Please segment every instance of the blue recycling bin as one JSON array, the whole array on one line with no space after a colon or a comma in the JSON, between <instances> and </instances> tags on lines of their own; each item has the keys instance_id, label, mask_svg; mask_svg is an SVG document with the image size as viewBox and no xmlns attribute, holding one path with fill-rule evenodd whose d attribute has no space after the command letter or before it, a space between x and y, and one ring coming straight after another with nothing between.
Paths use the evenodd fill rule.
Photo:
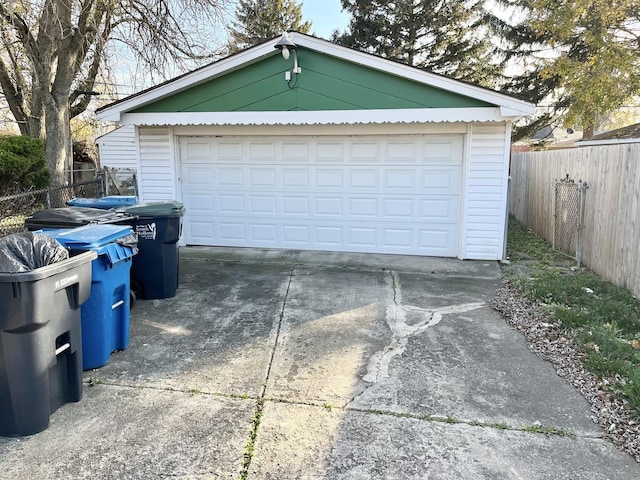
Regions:
<instances>
[{"instance_id":1,"label":"blue recycling bin","mask_svg":"<svg viewBox=\"0 0 640 480\"><path fill-rule=\"evenodd\" d=\"M104 209L108 210L115 208L132 206L138 204L138 198L135 196L107 196L100 198L89 198L77 197L65 202L69 206Z\"/></svg>"},{"instance_id":2,"label":"blue recycling bin","mask_svg":"<svg viewBox=\"0 0 640 480\"><path fill-rule=\"evenodd\" d=\"M81 306L81 315L83 371L103 366L109 362L111 353L117 350L123 350L128 347L130 338L130 271L133 257L137 254L138 248L131 242L132 228L128 226L116 225L87 225L80 228L42 231L43 233L55 239L70 250L71 254L80 252L95 251L98 256L92 263L91 287L89 299Z\"/></svg>"}]
</instances>

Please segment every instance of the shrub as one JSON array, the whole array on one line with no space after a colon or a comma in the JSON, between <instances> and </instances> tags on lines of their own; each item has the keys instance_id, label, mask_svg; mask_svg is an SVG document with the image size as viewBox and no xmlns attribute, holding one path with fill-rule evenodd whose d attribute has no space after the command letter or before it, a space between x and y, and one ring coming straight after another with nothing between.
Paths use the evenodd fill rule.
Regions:
<instances>
[{"instance_id":1,"label":"shrub","mask_svg":"<svg viewBox=\"0 0 640 480\"><path fill-rule=\"evenodd\" d=\"M44 145L41 140L32 137L0 135L0 192L6 192L14 190L23 190L44 188L50 184L50 175L46 165L44 154Z\"/></svg>"}]
</instances>

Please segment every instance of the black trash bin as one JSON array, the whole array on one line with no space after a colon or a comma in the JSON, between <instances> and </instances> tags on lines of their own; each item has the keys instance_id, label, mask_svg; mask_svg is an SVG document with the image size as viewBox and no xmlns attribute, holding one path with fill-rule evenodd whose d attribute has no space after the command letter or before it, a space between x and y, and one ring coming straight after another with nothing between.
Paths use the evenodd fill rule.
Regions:
<instances>
[{"instance_id":1,"label":"black trash bin","mask_svg":"<svg viewBox=\"0 0 640 480\"><path fill-rule=\"evenodd\" d=\"M82 396L81 306L89 297L91 285L91 263L97 256L96 252L90 251L29 271L18 271L14 273L0 273L0 436L18 436L34 434L46 429L49 424L50 415L65 403L79 401Z\"/></svg>"},{"instance_id":2,"label":"black trash bin","mask_svg":"<svg viewBox=\"0 0 640 480\"><path fill-rule=\"evenodd\" d=\"M133 227L135 233L137 233L139 253L133 258L131 275L132 275L131 287L141 299L159 299L170 298L176 295L178 284L179 265L178 244L182 227L182 220L185 210L182 203L175 201L145 203L117 210L129 214L130 218L125 222Z\"/></svg>"},{"instance_id":3,"label":"black trash bin","mask_svg":"<svg viewBox=\"0 0 640 480\"><path fill-rule=\"evenodd\" d=\"M29 231L34 231L44 229L74 228L90 224L123 224L132 219L128 213L94 208L74 207L63 207L44 210L36 212L25 220L25 225Z\"/></svg>"}]
</instances>

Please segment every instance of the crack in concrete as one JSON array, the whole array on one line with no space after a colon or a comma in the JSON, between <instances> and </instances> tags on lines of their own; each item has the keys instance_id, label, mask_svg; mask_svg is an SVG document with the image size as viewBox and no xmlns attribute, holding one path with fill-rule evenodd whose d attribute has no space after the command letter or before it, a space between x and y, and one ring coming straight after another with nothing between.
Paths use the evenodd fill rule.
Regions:
<instances>
[{"instance_id":1,"label":"crack in concrete","mask_svg":"<svg viewBox=\"0 0 640 480\"><path fill-rule=\"evenodd\" d=\"M260 398L264 398L266 393L267 386L271 373L279 341L288 298L294 273L297 266L293 265L290 270L288 282L284 297L280 314L278 318L278 322L275 328L275 339L269 360L267 371L260 396Z\"/></svg>"},{"instance_id":2,"label":"crack in concrete","mask_svg":"<svg viewBox=\"0 0 640 480\"><path fill-rule=\"evenodd\" d=\"M403 304L401 286L396 274L391 270L389 279L392 295L391 301L387 303L386 314L386 321L393 334L389 345L372 355L367 368L367 372L363 378L365 382L372 384L389 377L389 367L392 360L396 357L404 353L410 337L417 335L440 323L444 315L468 312L485 306L485 302L475 302L428 309ZM408 324L407 317L411 313L421 318L416 324Z\"/></svg>"}]
</instances>

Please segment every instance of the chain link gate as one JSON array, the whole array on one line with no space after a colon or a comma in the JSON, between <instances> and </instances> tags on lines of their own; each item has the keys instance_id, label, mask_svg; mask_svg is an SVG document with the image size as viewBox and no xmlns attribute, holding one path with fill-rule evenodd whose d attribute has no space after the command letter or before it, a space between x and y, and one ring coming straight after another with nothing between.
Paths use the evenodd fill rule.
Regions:
<instances>
[{"instance_id":1,"label":"chain link gate","mask_svg":"<svg viewBox=\"0 0 640 480\"><path fill-rule=\"evenodd\" d=\"M576 259L578 267L581 267L582 243L582 235L584 227L584 212L586 193L588 187L587 183L579 180L578 184L566 174L565 178L555 181L554 214L553 248Z\"/></svg>"}]
</instances>

